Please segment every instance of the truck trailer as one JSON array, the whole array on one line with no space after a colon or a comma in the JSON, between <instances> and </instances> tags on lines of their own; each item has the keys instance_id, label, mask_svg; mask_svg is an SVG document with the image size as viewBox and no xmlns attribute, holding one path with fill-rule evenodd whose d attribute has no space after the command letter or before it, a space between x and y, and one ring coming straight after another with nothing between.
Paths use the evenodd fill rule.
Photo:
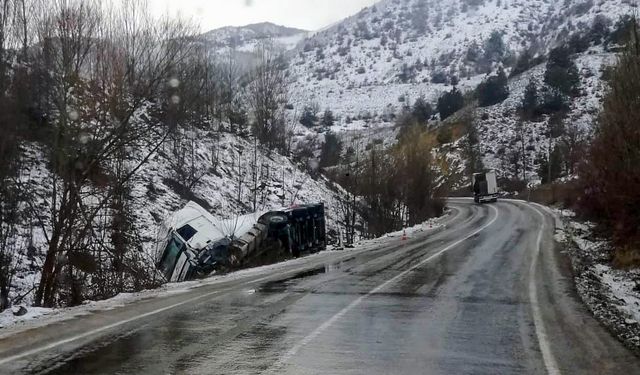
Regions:
<instances>
[{"instance_id":1,"label":"truck trailer","mask_svg":"<svg viewBox=\"0 0 640 375\"><path fill-rule=\"evenodd\" d=\"M474 195L474 201L477 203L493 202L497 202L498 198L498 193L497 176L495 170L491 170L485 173L474 173L472 181L472 188Z\"/></svg>"}]
</instances>

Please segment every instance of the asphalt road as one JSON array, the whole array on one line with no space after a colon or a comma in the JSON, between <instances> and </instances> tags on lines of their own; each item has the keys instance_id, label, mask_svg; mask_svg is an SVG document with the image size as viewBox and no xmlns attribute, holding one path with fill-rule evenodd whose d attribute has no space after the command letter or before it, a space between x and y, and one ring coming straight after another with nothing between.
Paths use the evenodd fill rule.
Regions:
<instances>
[{"instance_id":1,"label":"asphalt road","mask_svg":"<svg viewBox=\"0 0 640 375\"><path fill-rule=\"evenodd\" d=\"M110 311L93 313L73 320L22 333L0 340L0 373L89 374L542 374L630 374L640 372L640 360L627 350L592 318L575 293L567 260L553 240L555 221L542 207L511 201L479 206L467 200L452 200L445 228L416 234L405 241L392 237L358 251L327 253L260 273L220 281L183 293L145 300Z\"/></svg>"}]
</instances>

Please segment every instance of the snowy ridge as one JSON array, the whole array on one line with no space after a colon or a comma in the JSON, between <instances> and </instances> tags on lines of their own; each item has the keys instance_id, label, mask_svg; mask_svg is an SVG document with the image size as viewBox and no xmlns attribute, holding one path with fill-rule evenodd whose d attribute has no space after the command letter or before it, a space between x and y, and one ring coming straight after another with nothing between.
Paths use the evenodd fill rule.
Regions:
<instances>
[{"instance_id":1,"label":"snowy ridge","mask_svg":"<svg viewBox=\"0 0 640 375\"><path fill-rule=\"evenodd\" d=\"M268 40L273 42L275 46L285 51L293 49L308 35L308 31L276 25L272 23L265 22L238 27L230 26L217 29L202 34L201 38L215 51L221 52L230 49L234 49L241 52L253 52L260 43Z\"/></svg>"},{"instance_id":2,"label":"snowy ridge","mask_svg":"<svg viewBox=\"0 0 640 375\"><path fill-rule=\"evenodd\" d=\"M552 48L576 32L589 30L596 17L605 17L613 24L623 15L633 14L636 5L630 0L595 1L591 0L548 1L490 0L473 1L465 0L384 0L339 23L315 34L299 45L290 67L296 108L315 102L322 108L329 108L339 115L343 124L346 117L378 116L401 107L400 97L405 95L413 99L421 95L432 101L451 87L448 81L452 76L460 80L460 88L465 91L475 88L491 67L481 66L470 54L470 49L482 56L485 43L493 32L501 33L505 47L504 61L511 62L526 49L534 56L543 56ZM411 73L404 80L399 77L406 65ZM433 80L434 75L441 75L446 81Z\"/></svg>"}]
</instances>

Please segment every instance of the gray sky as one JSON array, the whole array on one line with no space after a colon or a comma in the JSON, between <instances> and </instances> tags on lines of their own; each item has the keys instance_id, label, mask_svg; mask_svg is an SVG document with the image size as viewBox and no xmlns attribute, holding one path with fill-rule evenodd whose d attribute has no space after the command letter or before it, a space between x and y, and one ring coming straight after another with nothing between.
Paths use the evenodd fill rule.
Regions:
<instances>
[{"instance_id":1,"label":"gray sky","mask_svg":"<svg viewBox=\"0 0 640 375\"><path fill-rule=\"evenodd\" d=\"M199 22L204 31L230 25L237 26L267 21L282 25L310 30L317 30L356 13L363 8L377 2L379 0L149 0L152 7L160 14L168 11L172 14L180 14L194 19Z\"/></svg>"}]
</instances>

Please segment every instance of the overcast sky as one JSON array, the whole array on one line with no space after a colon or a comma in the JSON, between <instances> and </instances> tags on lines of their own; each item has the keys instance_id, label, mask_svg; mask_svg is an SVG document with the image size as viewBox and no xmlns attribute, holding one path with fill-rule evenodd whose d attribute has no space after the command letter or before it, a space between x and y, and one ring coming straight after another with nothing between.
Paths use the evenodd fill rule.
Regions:
<instances>
[{"instance_id":1,"label":"overcast sky","mask_svg":"<svg viewBox=\"0 0 640 375\"><path fill-rule=\"evenodd\" d=\"M230 25L237 26L267 21L282 25L310 30L317 30L356 13L363 8L377 2L379 0L149 0L152 7L159 13L169 12L173 14L180 12L181 15L192 18L199 22L204 31Z\"/></svg>"}]
</instances>

